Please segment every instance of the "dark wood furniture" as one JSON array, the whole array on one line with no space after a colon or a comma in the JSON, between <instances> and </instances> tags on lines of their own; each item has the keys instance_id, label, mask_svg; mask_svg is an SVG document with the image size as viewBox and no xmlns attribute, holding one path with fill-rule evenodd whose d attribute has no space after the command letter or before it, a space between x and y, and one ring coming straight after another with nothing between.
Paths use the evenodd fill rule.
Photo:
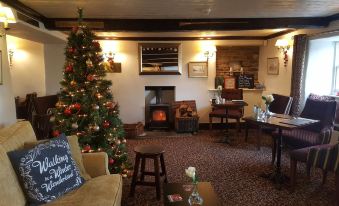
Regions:
<instances>
[{"instance_id":1,"label":"dark wood furniture","mask_svg":"<svg viewBox=\"0 0 339 206\"><path fill-rule=\"evenodd\" d=\"M268 175L267 177L271 178L277 185L279 190L281 188L281 184L285 181L285 177L283 173L281 171L281 156L282 146L283 130L286 131L290 131L313 125L319 122L318 120L307 119L303 118L293 118L292 116L286 115L281 115L279 116L272 116L268 118L257 119L253 117L245 117L242 119L251 124L252 124L260 126L265 126L275 128L278 130L279 135L277 139L277 151L276 153L277 157L277 161L275 169L273 173Z\"/></svg>"},{"instance_id":2,"label":"dark wood furniture","mask_svg":"<svg viewBox=\"0 0 339 206\"><path fill-rule=\"evenodd\" d=\"M163 185L164 197L164 205L167 206L189 206L188 199L192 192L193 191L185 191L183 187L186 184L180 183L168 183ZM220 206L222 205L212 186L210 182L199 182L198 185L198 191L200 195L203 199L203 205L206 206ZM181 194L179 195L183 197L183 200L178 202L169 202L167 195L171 195L175 194Z\"/></svg>"},{"instance_id":3,"label":"dark wood furniture","mask_svg":"<svg viewBox=\"0 0 339 206\"><path fill-rule=\"evenodd\" d=\"M20 98L18 97L15 98L16 111L16 115L17 119L24 119L30 121L32 124L33 120L33 113L35 112L34 103L34 99L37 98L37 93L35 92L31 93L26 94L26 99L22 102L20 102Z\"/></svg>"},{"instance_id":4,"label":"dark wood furniture","mask_svg":"<svg viewBox=\"0 0 339 206\"><path fill-rule=\"evenodd\" d=\"M133 149L136 154L134 169L133 177L132 179L130 192L130 196L134 196L135 191L135 187L138 185L149 186L155 186L156 188L156 195L158 200L160 200L161 196L160 179L161 176L164 176L164 182L167 183L167 176L164 158L164 152L165 152L164 148L158 145L140 145L142 146L137 146ZM152 159L154 162L154 171L145 171L146 159ZM155 178L155 182L146 182L144 179L145 175L154 176ZM140 161L141 160L140 180L138 180L138 177ZM159 161L160 159L161 169L161 173L160 170L159 165Z\"/></svg>"},{"instance_id":5,"label":"dark wood furniture","mask_svg":"<svg viewBox=\"0 0 339 206\"><path fill-rule=\"evenodd\" d=\"M174 127L176 132L188 132L197 133L199 129L199 116L197 115L197 111L196 104L195 100L185 100L183 101L174 101L172 104L172 109L174 120ZM190 116L181 116L179 110L181 105L186 105L190 107L192 111L192 115Z\"/></svg>"},{"instance_id":6,"label":"dark wood furniture","mask_svg":"<svg viewBox=\"0 0 339 206\"><path fill-rule=\"evenodd\" d=\"M235 119L237 122L237 128L239 133L241 129L240 124L240 120L243 116L244 112L243 108L228 108L228 111L224 111L226 110L226 108L218 107L214 107L212 104L212 110L209 114L209 128L211 131L212 127L212 122L213 118L221 118L221 123L223 123L223 119L225 118L227 122L227 119ZM223 89L221 95L221 97L225 99L226 101L235 100L243 100L243 90L241 89Z\"/></svg>"},{"instance_id":7,"label":"dark wood furniture","mask_svg":"<svg viewBox=\"0 0 339 206\"><path fill-rule=\"evenodd\" d=\"M292 97L278 94L272 94L274 100L269 106L269 110L271 113L278 114L287 115L289 114L293 99ZM271 133L275 130L274 128L266 127L260 127L258 128L257 143L257 148L259 151L261 146L260 144L260 140L261 132L263 131L267 133ZM245 131L246 131L245 136L245 140L247 143L248 137L248 130L250 126L249 124L245 124ZM271 147L274 148L274 146Z\"/></svg>"},{"instance_id":8,"label":"dark wood furniture","mask_svg":"<svg viewBox=\"0 0 339 206\"><path fill-rule=\"evenodd\" d=\"M222 142L229 144L230 142L228 127L228 123L229 111L238 111L243 110L244 106L248 106L248 104L246 102L242 101L226 101L225 103L221 104L212 104L213 107L218 109L224 112L224 116L226 120L225 123L226 128L225 130L225 134L224 138Z\"/></svg>"}]
</instances>

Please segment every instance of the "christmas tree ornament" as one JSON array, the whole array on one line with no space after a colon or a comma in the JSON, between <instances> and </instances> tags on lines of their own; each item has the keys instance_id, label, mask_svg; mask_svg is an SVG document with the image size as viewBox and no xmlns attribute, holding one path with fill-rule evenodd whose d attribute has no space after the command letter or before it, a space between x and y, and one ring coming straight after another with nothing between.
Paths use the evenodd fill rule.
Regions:
<instances>
[{"instance_id":1,"label":"christmas tree ornament","mask_svg":"<svg viewBox=\"0 0 339 206\"><path fill-rule=\"evenodd\" d=\"M69 66L66 66L65 71L66 73L70 73L73 72L73 67L71 65L67 65Z\"/></svg>"},{"instance_id":2,"label":"christmas tree ornament","mask_svg":"<svg viewBox=\"0 0 339 206\"><path fill-rule=\"evenodd\" d=\"M93 111L94 110L99 110L100 107L98 106L100 105L94 104L92 106Z\"/></svg>"},{"instance_id":3,"label":"christmas tree ornament","mask_svg":"<svg viewBox=\"0 0 339 206\"><path fill-rule=\"evenodd\" d=\"M123 143L125 144L127 142L126 139L123 139L122 142Z\"/></svg>"},{"instance_id":4,"label":"christmas tree ornament","mask_svg":"<svg viewBox=\"0 0 339 206\"><path fill-rule=\"evenodd\" d=\"M100 129L100 127L96 124L95 123L92 127L92 130L95 131L99 131Z\"/></svg>"},{"instance_id":5,"label":"christmas tree ornament","mask_svg":"<svg viewBox=\"0 0 339 206\"><path fill-rule=\"evenodd\" d=\"M110 165L114 164L114 159L113 158L109 158L109 164L112 164Z\"/></svg>"},{"instance_id":6,"label":"christmas tree ornament","mask_svg":"<svg viewBox=\"0 0 339 206\"><path fill-rule=\"evenodd\" d=\"M91 60L89 58L86 62L87 67L91 68L92 66L93 68L93 64Z\"/></svg>"},{"instance_id":7,"label":"christmas tree ornament","mask_svg":"<svg viewBox=\"0 0 339 206\"><path fill-rule=\"evenodd\" d=\"M83 151L84 150L88 152L91 150L91 146L90 145L86 145L83 147Z\"/></svg>"},{"instance_id":8,"label":"christmas tree ornament","mask_svg":"<svg viewBox=\"0 0 339 206\"><path fill-rule=\"evenodd\" d=\"M71 86L76 86L77 82L74 80L73 79L70 83Z\"/></svg>"},{"instance_id":9,"label":"christmas tree ornament","mask_svg":"<svg viewBox=\"0 0 339 206\"><path fill-rule=\"evenodd\" d=\"M66 116L70 116L72 113L72 111L68 108L67 107L64 111L64 113Z\"/></svg>"},{"instance_id":10,"label":"christmas tree ornament","mask_svg":"<svg viewBox=\"0 0 339 206\"><path fill-rule=\"evenodd\" d=\"M110 122L106 120L104 120L103 125L103 127L107 129L108 127L109 129L110 123Z\"/></svg>"},{"instance_id":11,"label":"christmas tree ornament","mask_svg":"<svg viewBox=\"0 0 339 206\"><path fill-rule=\"evenodd\" d=\"M60 131L58 130L54 130L52 133L53 138L54 137L58 137L60 135Z\"/></svg>"},{"instance_id":12,"label":"christmas tree ornament","mask_svg":"<svg viewBox=\"0 0 339 206\"><path fill-rule=\"evenodd\" d=\"M77 129L78 128L78 124L76 123L74 123L71 125L73 129Z\"/></svg>"},{"instance_id":13,"label":"christmas tree ornament","mask_svg":"<svg viewBox=\"0 0 339 206\"><path fill-rule=\"evenodd\" d=\"M122 144L121 143L121 141L120 140L116 140L115 144L116 143L118 145Z\"/></svg>"},{"instance_id":14,"label":"christmas tree ornament","mask_svg":"<svg viewBox=\"0 0 339 206\"><path fill-rule=\"evenodd\" d=\"M75 51L75 49L71 47L69 48L68 49L69 54L70 53L74 53Z\"/></svg>"},{"instance_id":15,"label":"christmas tree ornament","mask_svg":"<svg viewBox=\"0 0 339 206\"><path fill-rule=\"evenodd\" d=\"M81 104L79 103L75 103L74 105L73 103L73 108L78 111L81 109Z\"/></svg>"},{"instance_id":16,"label":"christmas tree ornament","mask_svg":"<svg viewBox=\"0 0 339 206\"><path fill-rule=\"evenodd\" d=\"M88 82L89 81L93 81L95 79L93 75L91 74L90 73L87 77Z\"/></svg>"}]
</instances>

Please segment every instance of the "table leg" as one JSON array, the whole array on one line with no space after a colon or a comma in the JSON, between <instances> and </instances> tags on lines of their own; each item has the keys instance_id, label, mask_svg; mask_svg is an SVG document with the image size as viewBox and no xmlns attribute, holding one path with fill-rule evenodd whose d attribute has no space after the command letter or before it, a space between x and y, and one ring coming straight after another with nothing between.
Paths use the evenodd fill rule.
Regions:
<instances>
[{"instance_id":1,"label":"table leg","mask_svg":"<svg viewBox=\"0 0 339 206\"><path fill-rule=\"evenodd\" d=\"M225 117L226 115L225 120L225 132L224 137L222 141L224 143L229 144L231 143L229 134L229 130L228 126L229 128L228 121L228 109L226 106L225 111Z\"/></svg>"}]
</instances>

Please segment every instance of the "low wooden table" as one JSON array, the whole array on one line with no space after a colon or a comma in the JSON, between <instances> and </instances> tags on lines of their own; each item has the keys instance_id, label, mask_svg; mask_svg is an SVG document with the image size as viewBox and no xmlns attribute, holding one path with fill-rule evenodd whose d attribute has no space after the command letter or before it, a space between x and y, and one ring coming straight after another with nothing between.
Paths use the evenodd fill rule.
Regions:
<instances>
[{"instance_id":1,"label":"low wooden table","mask_svg":"<svg viewBox=\"0 0 339 206\"><path fill-rule=\"evenodd\" d=\"M193 191L185 191L183 187L183 185L189 185L186 183L168 183L163 185L164 199L164 205L167 206L189 206L189 204L188 199L192 192ZM198 191L200 195L203 199L203 205L206 206L220 206L222 205L212 186L210 182L199 182L198 185ZM182 201L175 202L171 202L169 201L167 196L169 195L173 195L174 194L180 194L183 199Z\"/></svg>"}]
</instances>

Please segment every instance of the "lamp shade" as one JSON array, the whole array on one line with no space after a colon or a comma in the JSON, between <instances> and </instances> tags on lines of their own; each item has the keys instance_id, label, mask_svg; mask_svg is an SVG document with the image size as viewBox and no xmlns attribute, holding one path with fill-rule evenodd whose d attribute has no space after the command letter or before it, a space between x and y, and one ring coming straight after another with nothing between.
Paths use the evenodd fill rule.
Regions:
<instances>
[{"instance_id":1,"label":"lamp shade","mask_svg":"<svg viewBox=\"0 0 339 206\"><path fill-rule=\"evenodd\" d=\"M0 22L4 22L4 27L5 29L8 28L8 23L16 23L16 19L14 14L11 8L7 7L2 7L4 6L0 5Z\"/></svg>"},{"instance_id":2,"label":"lamp shade","mask_svg":"<svg viewBox=\"0 0 339 206\"><path fill-rule=\"evenodd\" d=\"M275 46L280 47L285 47L289 46L289 43L287 39L278 39L276 42Z\"/></svg>"}]
</instances>

